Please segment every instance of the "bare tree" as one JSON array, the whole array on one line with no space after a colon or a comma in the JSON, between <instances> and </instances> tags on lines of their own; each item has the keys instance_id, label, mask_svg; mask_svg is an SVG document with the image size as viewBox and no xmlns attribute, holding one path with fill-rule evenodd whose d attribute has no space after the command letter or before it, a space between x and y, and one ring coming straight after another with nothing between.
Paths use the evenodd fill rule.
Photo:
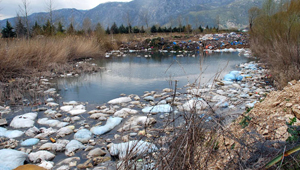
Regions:
<instances>
[{"instance_id":1,"label":"bare tree","mask_svg":"<svg viewBox=\"0 0 300 170\"><path fill-rule=\"evenodd\" d=\"M170 16L170 22L171 34L172 36L172 32L173 28L172 29L174 20L172 16Z\"/></svg>"},{"instance_id":2,"label":"bare tree","mask_svg":"<svg viewBox=\"0 0 300 170\"><path fill-rule=\"evenodd\" d=\"M53 18L54 4L54 0L48 0L44 1L46 2L46 7L47 11L49 14L49 20L51 24L52 27L53 25ZM52 30L51 32L51 36L53 34Z\"/></svg>"},{"instance_id":3,"label":"bare tree","mask_svg":"<svg viewBox=\"0 0 300 170\"><path fill-rule=\"evenodd\" d=\"M149 25L149 14L148 10L144 10L142 14L142 19L146 25L148 31Z\"/></svg>"},{"instance_id":4,"label":"bare tree","mask_svg":"<svg viewBox=\"0 0 300 170\"><path fill-rule=\"evenodd\" d=\"M219 34L220 24L220 16L218 14L216 18L217 31Z\"/></svg>"},{"instance_id":5,"label":"bare tree","mask_svg":"<svg viewBox=\"0 0 300 170\"><path fill-rule=\"evenodd\" d=\"M27 32L28 32L26 28L24 26L22 19L18 13L17 12L17 16L15 20L15 32L17 36L17 38L23 38L25 37Z\"/></svg>"},{"instance_id":6,"label":"bare tree","mask_svg":"<svg viewBox=\"0 0 300 170\"><path fill-rule=\"evenodd\" d=\"M24 16L26 28L27 30L27 38L31 37L30 36L29 22L28 17L29 13L29 9L30 1L28 0L22 0L22 5L19 5L19 7L23 16Z\"/></svg>"},{"instance_id":7,"label":"bare tree","mask_svg":"<svg viewBox=\"0 0 300 170\"><path fill-rule=\"evenodd\" d=\"M89 18L85 18L83 21L82 26L83 31L84 29L85 34L89 34L89 33L91 30L92 23L90 19Z\"/></svg>"},{"instance_id":8,"label":"bare tree","mask_svg":"<svg viewBox=\"0 0 300 170\"><path fill-rule=\"evenodd\" d=\"M187 15L185 18L185 20L186 30L189 35L191 27L189 24L189 19ZM188 27L189 27L189 28L188 29ZM185 30L184 29L184 31L185 31Z\"/></svg>"},{"instance_id":9,"label":"bare tree","mask_svg":"<svg viewBox=\"0 0 300 170\"><path fill-rule=\"evenodd\" d=\"M132 21L130 14L130 11L126 11L124 17L123 18L127 24L128 28L128 33L131 33Z\"/></svg>"},{"instance_id":10,"label":"bare tree","mask_svg":"<svg viewBox=\"0 0 300 170\"><path fill-rule=\"evenodd\" d=\"M260 15L261 11L260 9L256 7L251 7L253 8L249 9L248 13L249 21L249 25L251 31L252 29L252 27L254 23L254 20Z\"/></svg>"},{"instance_id":11,"label":"bare tree","mask_svg":"<svg viewBox=\"0 0 300 170\"><path fill-rule=\"evenodd\" d=\"M182 16L180 14L177 19L179 28L179 32L181 33L182 25Z\"/></svg>"}]
</instances>

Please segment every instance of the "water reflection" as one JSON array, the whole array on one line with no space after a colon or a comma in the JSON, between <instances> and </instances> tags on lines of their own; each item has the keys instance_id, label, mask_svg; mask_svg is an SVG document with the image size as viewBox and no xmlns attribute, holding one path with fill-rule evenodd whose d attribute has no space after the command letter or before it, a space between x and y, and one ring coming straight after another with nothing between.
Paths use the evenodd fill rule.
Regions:
<instances>
[{"instance_id":1,"label":"water reflection","mask_svg":"<svg viewBox=\"0 0 300 170\"><path fill-rule=\"evenodd\" d=\"M188 57L178 57L174 54L166 53L153 53L150 58L145 58L143 54L131 54L124 57L103 58L93 62L101 66L106 67L106 70L94 74L84 75L74 78L68 78L56 80L61 95L64 101L73 100L98 104L104 103L114 98L119 97L120 93L142 95L144 91L161 90L168 87L172 89L170 81L179 80L178 87L182 87L188 83L192 83L196 80L198 80L202 83L208 83L219 71L223 70L222 75L227 74L229 71L234 70L236 65L247 61L247 59L243 57L239 57L237 53L228 53L212 54L208 56L202 57L196 54L193 58L191 53Z\"/></svg>"}]
</instances>

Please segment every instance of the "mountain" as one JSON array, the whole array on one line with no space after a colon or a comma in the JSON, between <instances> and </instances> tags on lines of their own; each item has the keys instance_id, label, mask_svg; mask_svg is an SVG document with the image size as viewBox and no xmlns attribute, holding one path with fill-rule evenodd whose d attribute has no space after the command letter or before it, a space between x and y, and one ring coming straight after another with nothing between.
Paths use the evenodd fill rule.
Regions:
<instances>
[{"instance_id":1,"label":"mountain","mask_svg":"<svg viewBox=\"0 0 300 170\"><path fill-rule=\"evenodd\" d=\"M256 6L261 7L264 0L135 0L128 2L111 2L100 4L95 8L88 10L66 9L62 9L53 11L53 22L57 24L60 20L66 27L72 22L77 29L81 29L83 21L87 18L91 19L92 26L95 26L99 21L104 28L111 25L115 22L119 25L123 24L126 25L130 24L134 26L142 26L146 27L148 23L149 28L150 27L155 24L163 26L170 26L174 27L180 25L178 24L185 25L190 24L194 27L198 27L199 25L206 26L206 25L213 26L219 25L224 28L235 27L245 27L248 23L248 11L251 7ZM32 26L36 20L40 24L44 24L49 17L48 13L42 12L44 13L35 13L29 16L29 21ZM9 20L13 26L16 22L16 18L10 18ZM1 28L5 26L6 20L1 20L0 24Z\"/></svg>"}]
</instances>

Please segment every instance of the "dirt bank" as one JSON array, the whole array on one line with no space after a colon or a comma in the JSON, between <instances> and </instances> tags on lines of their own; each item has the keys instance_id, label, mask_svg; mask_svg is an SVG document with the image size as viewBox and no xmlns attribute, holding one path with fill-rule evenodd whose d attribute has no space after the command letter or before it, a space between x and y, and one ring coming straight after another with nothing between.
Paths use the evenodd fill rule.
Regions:
<instances>
[{"instance_id":1,"label":"dirt bank","mask_svg":"<svg viewBox=\"0 0 300 170\"><path fill-rule=\"evenodd\" d=\"M217 157L211 163L209 167L213 169L242 168L258 169L262 168L271 160L281 153L294 147L298 143L299 132L291 136L293 128L300 125L299 117L300 109L299 111L300 93L300 81L291 81L282 91L273 91L267 95L267 97L262 101L257 103L253 109L249 112L246 112L228 127L224 127L220 130L221 136L219 140L220 147L217 151ZM291 165L296 164L291 157L286 157L282 165L275 165L274 167L279 166L283 167L287 164ZM294 117L298 117L293 124L293 126L288 125Z\"/></svg>"}]
</instances>

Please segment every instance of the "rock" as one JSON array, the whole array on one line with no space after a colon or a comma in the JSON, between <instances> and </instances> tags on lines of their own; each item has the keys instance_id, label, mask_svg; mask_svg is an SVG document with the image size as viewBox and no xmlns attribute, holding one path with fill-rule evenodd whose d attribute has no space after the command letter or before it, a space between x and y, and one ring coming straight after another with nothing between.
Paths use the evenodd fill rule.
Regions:
<instances>
[{"instance_id":1,"label":"rock","mask_svg":"<svg viewBox=\"0 0 300 170\"><path fill-rule=\"evenodd\" d=\"M44 113L45 114L54 115L58 112L56 111L51 109L47 109Z\"/></svg>"},{"instance_id":2,"label":"rock","mask_svg":"<svg viewBox=\"0 0 300 170\"><path fill-rule=\"evenodd\" d=\"M22 115L16 116L14 117L10 124L11 127L16 128L28 128L33 126L34 124L34 119L37 117L37 113L27 113Z\"/></svg>"},{"instance_id":3,"label":"rock","mask_svg":"<svg viewBox=\"0 0 300 170\"><path fill-rule=\"evenodd\" d=\"M286 103L286 107L290 108L291 107L294 105L291 103Z\"/></svg>"},{"instance_id":4,"label":"rock","mask_svg":"<svg viewBox=\"0 0 300 170\"><path fill-rule=\"evenodd\" d=\"M32 146L37 144L40 140L35 138L30 138L32 139L28 139L22 142L21 145L22 146Z\"/></svg>"},{"instance_id":5,"label":"rock","mask_svg":"<svg viewBox=\"0 0 300 170\"><path fill-rule=\"evenodd\" d=\"M63 137L72 133L73 133L73 131L75 127L73 126L67 126L69 127L64 127L58 130L57 133L56 137Z\"/></svg>"},{"instance_id":6,"label":"rock","mask_svg":"<svg viewBox=\"0 0 300 170\"><path fill-rule=\"evenodd\" d=\"M92 163L89 162L89 163L84 164L86 163L82 164L77 165L77 168L80 169L88 169L93 167Z\"/></svg>"},{"instance_id":7,"label":"rock","mask_svg":"<svg viewBox=\"0 0 300 170\"><path fill-rule=\"evenodd\" d=\"M297 118L298 119L300 120L300 106L297 104L292 106L292 111L293 113Z\"/></svg>"},{"instance_id":8,"label":"rock","mask_svg":"<svg viewBox=\"0 0 300 170\"><path fill-rule=\"evenodd\" d=\"M7 120L5 119L0 119L0 126L6 125L7 124Z\"/></svg>"},{"instance_id":9,"label":"rock","mask_svg":"<svg viewBox=\"0 0 300 170\"><path fill-rule=\"evenodd\" d=\"M119 97L121 98L117 98L109 101L108 104L116 104L127 103L132 101L130 97Z\"/></svg>"},{"instance_id":10,"label":"rock","mask_svg":"<svg viewBox=\"0 0 300 170\"><path fill-rule=\"evenodd\" d=\"M146 126L156 123L156 120L153 118L145 116L133 116L135 117L131 117L127 122L126 121L123 127L118 130L120 132L124 131L128 131L135 128L137 125Z\"/></svg>"},{"instance_id":11,"label":"rock","mask_svg":"<svg viewBox=\"0 0 300 170\"><path fill-rule=\"evenodd\" d=\"M154 97L152 96L147 96L143 98L145 101L154 101Z\"/></svg>"},{"instance_id":12,"label":"rock","mask_svg":"<svg viewBox=\"0 0 300 170\"><path fill-rule=\"evenodd\" d=\"M59 104L54 102L49 102L45 105L47 106L54 107L59 106Z\"/></svg>"},{"instance_id":13,"label":"rock","mask_svg":"<svg viewBox=\"0 0 300 170\"><path fill-rule=\"evenodd\" d=\"M91 132L96 135L101 135L111 130L116 126L120 124L122 120L122 118L116 117L112 118L114 117L110 117L110 119L109 117L105 125L103 126L98 126L91 128Z\"/></svg>"},{"instance_id":14,"label":"rock","mask_svg":"<svg viewBox=\"0 0 300 170\"><path fill-rule=\"evenodd\" d=\"M46 94L55 94L56 93L56 89L55 88L51 88L43 92Z\"/></svg>"},{"instance_id":15,"label":"rock","mask_svg":"<svg viewBox=\"0 0 300 170\"><path fill-rule=\"evenodd\" d=\"M141 99L140 98L139 96L135 96L134 99L135 100L137 101Z\"/></svg>"},{"instance_id":16,"label":"rock","mask_svg":"<svg viewBox=\"0 0 300 170\"><path fill-rule=\"evenodd\" d=\"M164 90L163 88L163 92L172 92L173 90L169 88L165 88Z\"/></svg>"},{"instance_id":17,"label":"rock","mask_svg":"<svg viewBox=\"0 0 300 170\"><path fill-rule=\"evenodd\" d=\"M132 109L128 108L124 108L114 113L114 117L120 117L124 118L128 116L126 115L133 114L137 114L138 112L139 111Z\"/></svg>"},{"instance_id":18,"label":"rock","mask_svg":"<svg viewBox=\"0 0 300 170\"><path fill-rule=\"evenodd\" d=\"M142 110L143 113L152 113L150 114L157 113L161 113L170 112L174 109L172 109L171 105L167 104L162 104L164 105L158 105L150 107L146 107L143 109Z\"/></svg>"},{"instance_id":19,"label":"rock","mask_svg":"<svg viewBox=\"0 0 300 170\"><path fill-rule=\"evenodd\" d=\"M99 148L96 148L92 150L88 153L88 158L91 158L101 156L105 156L106 154L106 152Z\"/></svg>"},{"instance_id":20,"label":"rock","mask_svg":"<svg viewBox=\"0 0 300 170\"><path fill-rule=\"evenodd\" d=\"M75 151L80 149L84 149L85 147L82 143L76 140L72 140L66 145L66 149L65 154L68 155L73 152L75 152Z\"/></svg>"},{"instance_id":21,"label":"rock","mask_svg":"<svg viewBox=\"0 0 300 170\"><path fill-rule=\"evenodd\" d=\"M71 101L67 102L63 102L63 105L78 105L79 103L75 101Z\"/></svg>"},{"instance_id":22,"label":"rock","mask_svg":"<svg viewBox=\"0 0 300 170\"><path fill-rule=\"evenodd\" d=\"M123 142L128 142L129 140L129 135L126 135L121 138Z\"/></svg>"},{"instance_id":23,"label":"rock","mask_svg":"<svg viewBox=\"0 0 300 170\"><path fill-rule=\"evenodd\" d=\"M37 124L46 125L52 127L58 126L57 125L61 122L58 120L50 119L46 118L42 118L37 121L39 123Z\"/></svg>"},{"instance_id":24,"label":"rock","mask_svg":"<svg viewBox=\"0 0 300 170\"><path fill-rule=\"evenodd\" d=\"M11 110L9 106L6 107L0 106L0 112L1 116L3 114L8 114Z\"/></svg>"},{"instance_id":25,"label":"rock","mask_svg":"<svg viewBox=\"0 0 300 170\"><path fill-rule=\"evenodd\" d=\"M55 155L53 153L46 151L36 151L38 152L33 152L28 155L30 161L34 162L32 163L37 163L44 160L44 161L48 161L54 159Z\"/></svg>"},{"instance_id":26,"label":"rock","mask_svg":"<svg viewBox=\"0 0 300 170\"><path fill-rule=\"evenodd\" d=\"M68 164L68 165L72 162L76 161L80 161L80 157L70 157L72 158L67 158L63 160L56 164L58 166L60 166L64 164Z\"/></svg>"},{"instance_id":27,"label":"rock","mask_svg":"<svg viewBox=\"0 0 300 170\"><path fill-rule=\"evenodd\" d=\"M141 156L147 153L151 153L158 150L158 148L153 144L140 140L141 141L133 140L135 141L131 141L124 143L116 144L112 144L110 148L110 154L113 156L119 156L120 159L125 159L123 158L130 159L135 156ZM128 156L128 151L130 151L130 156Z\"/></svg>"},{"instance_id":28,"label":"rock","mask_svg":"<svg viewBox=\"0 0 300 170\"><path fill-rule=\"evenodd\" d=\"M93 158L94 165L95 163L96 165L102 163L109 161L111 161L111 157L97 157Z\"/></svg>"},{"instance_id":29,"label":"rock","mask_svg":"<svg viewBox=\"0 0 300 170\"><path fill-rule=\"evenodd\" d=\"M60 143L46 143L42 145L39 149L39 150L43 150L54 151L60 152L65 150L65 146L67 145Z\"/></svg>"},{"instance_id":30,"label":"rock","mask_svg":"<svg viewBox=\"0 0 300 170\"><path fill-rule=\"evenodd\" d=\"M82 130L77 131L74 136L74 139L77 140L82 143L88 143L89 139L90 140L92 136L92 134L89 130L85 129L80 129Z\"/></svg>"},{"instance_id":31,"label":"rock","mask_svg":"<svg viewBox=\"0 0 300 170\"><path fill-rule=\"evenodd\" d=\"M99 119L101 117L106 117L111 116L109 114L99 113L95 113L91 115L90 118L95 119Z\"/></svg>"},{"instance_id":32,"label":"rock","mask_svg":"<svg viewBox=\"0 0 300 170\"><path fill-rule=\"evenodd\" d=\"M274 106L274 107L280 104L281 102L282 101L277 101L273 103L272 106Z\"/></svg>"},{"instance_id":33,"label":"rock","mask_svg":"<svg viewBox=\"0 0 300 170\"><path fill-rule=\"evenodd\" d=\"M53 170L52 169L54 165L54 162L46 161L42 160L40 164L38 166L42 167L49 170Z\"/></svg>"},{"instance_id":34,"label":"rock","mask_svg":"<svg viewBox=\"0 0 300 170\"><path fill-rule=\"evenodd\" d=\"M15 169L13 170L48 170L44 168L36 165L26 164L27 165L22 165L18 167Z\"/></svg>"},{"instance_id":35,"label":"rock","mask_svg":"<svg viewBox=\"0 0 300 170\"><path fill-rule=\"evenodd\" d=\"M16 167L20 166L24 164L24 162L28 156L29 155L25 153L20 151L9 149L1 149L0 152L0 169L8 169L8 168L12 170L13 169L18 168Z\"/></svg>"}]
</instances>

